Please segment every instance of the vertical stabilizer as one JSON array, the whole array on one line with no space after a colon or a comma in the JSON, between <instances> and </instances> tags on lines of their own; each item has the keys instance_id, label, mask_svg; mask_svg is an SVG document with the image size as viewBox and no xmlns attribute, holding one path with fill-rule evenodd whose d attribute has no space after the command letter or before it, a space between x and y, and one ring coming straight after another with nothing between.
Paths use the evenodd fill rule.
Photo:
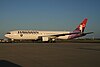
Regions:
<instances>
[{"instance_id":1,"label":"vertical stabilizer","mask_svg":"<svg viewBox=\"0 0 100 67\"><path fill-rule=\"evenodd\" d=\"M75 32L79 32L83 33L86 26L87 20L89 19L85 18L77 27L74 31Z\"/></svg>"}]
</instances>

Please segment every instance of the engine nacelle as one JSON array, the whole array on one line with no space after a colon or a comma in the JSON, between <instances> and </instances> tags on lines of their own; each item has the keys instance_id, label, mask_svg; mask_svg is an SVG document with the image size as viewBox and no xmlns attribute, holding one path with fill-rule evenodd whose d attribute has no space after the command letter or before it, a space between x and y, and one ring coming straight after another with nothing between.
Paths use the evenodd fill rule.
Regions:
<instances>
[{"instance_id":1,"label":"engine nacelle","mask_svg":"<svg viewBox=\"0 0 100 67\"><path fill-rule=\"evenodd\" d=\"M42 41L49 41L49 38L47 37L42 37Z\"/></svg>"}]
</instances>

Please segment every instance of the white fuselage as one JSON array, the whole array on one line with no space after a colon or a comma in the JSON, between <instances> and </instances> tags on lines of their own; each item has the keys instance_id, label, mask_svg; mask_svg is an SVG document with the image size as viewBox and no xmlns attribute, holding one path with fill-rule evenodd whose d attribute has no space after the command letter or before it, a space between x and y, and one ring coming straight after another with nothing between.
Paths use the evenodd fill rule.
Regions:
<instances>
[{"instance_id":1,"label":"white fuselage","mask_svg":"<svg viewBox=\"0 0 100 67\"><path fill-rule=\"evenodd\" d=\"M40 37L44 37L55 38L51 36L53 35L62 34L69 33L71 32L61 31L41 31L27 30L18 30L14 31L11 31L4 36L10 39L24 39L28 40L28 39L32 40L36 40ZM67 38L71 35L67 35L63 36L55 37L58 39L69 39Z\"/></svg>"}]
</instances>

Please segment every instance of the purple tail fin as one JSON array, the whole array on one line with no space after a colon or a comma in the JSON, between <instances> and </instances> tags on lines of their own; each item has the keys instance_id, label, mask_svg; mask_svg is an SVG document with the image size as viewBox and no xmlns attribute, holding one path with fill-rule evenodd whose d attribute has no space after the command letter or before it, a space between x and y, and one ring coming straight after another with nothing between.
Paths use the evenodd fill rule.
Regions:
<instances>
[{"instance_id":1,"label":"purple tail fin","mask_svg":"<svg viewBox=\"0 0 100 67\"><path fill-rule=\"evenodd\" d=\"M83 33L86 26L87 20L89 19L85 18L77 27L73 32L79 32Z\"/></svg>"}]
</instances>

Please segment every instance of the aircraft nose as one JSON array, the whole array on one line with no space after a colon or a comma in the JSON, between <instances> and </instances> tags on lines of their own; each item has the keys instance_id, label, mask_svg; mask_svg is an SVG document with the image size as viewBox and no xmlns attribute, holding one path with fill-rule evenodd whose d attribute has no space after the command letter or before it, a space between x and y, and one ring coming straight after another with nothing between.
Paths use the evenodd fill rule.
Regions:
<instances>
[{"instance_id":1,"label":"aircraft nose","mask_svg":"<svg viewBox=\"0 0 100 67\"><path fill-rule=\"evenodd\" d=\"M10 36L8 34L4 34L6 35L4 36L8 38Z\"/></svg>"}]
</instances>

